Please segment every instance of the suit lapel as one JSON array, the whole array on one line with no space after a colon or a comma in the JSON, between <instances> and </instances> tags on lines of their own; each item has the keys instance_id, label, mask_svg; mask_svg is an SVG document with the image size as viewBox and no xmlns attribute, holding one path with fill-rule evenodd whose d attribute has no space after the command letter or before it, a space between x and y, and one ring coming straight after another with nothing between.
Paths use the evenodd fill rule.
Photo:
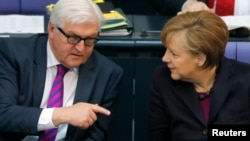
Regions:
<instances>
[{"instance_id":1,"label":"suit lapel","mask_svg":"<svg viewBox=\"0 0 250 141\"><path fill-rule=\"evenodd\" d=\"M218 70L217 72L216 81L215 81L211 96L211 106L209 122L211 122L213 121L220 110L229 93L230 87L229 88L230 84L229 83L230 81L228 80L233 73L233 68L231 63L229 62L231 61L227 61L224 59L222 64Z\"/></svg>"},{"instance_id":2,"label":"suit lapel","mask_svg":"<svg viewBox=\"0 0 250 141\"><path fill-rule=\"evenodd\" d=\"M81 102L85 102L89 101L91 93L94 89L93 90L94 84L94 69L93 62L91 58L89 58L88 62L84 64L79 67L78 80L75 94L74 103Z\"/></svg>"},{"instance_id":3,"label":"suit lapel","mask_svg":"<svg viewBox=\"0 0 250 141\"><path fill-rule=\"evenodd\" d=\"M35 47L34 51L34 55L33 76L33 105L36 107L40 107L41 102L43 94L45 83L46 73L47 55L47 37L46 35L42 36L38 36L34 46Z\"/></svg>"},{"instance_id":4,"label":"suit lapel","mask_svg":"<svg viewBox=\"0 0 250 141\"><path fill-rule=\"evenodd\" d=\"M94 69L93 61L90 56L89 61L84 64L79 66L78 78L78 82L77 83L75 95L74 102L73 102L74 104L80 102L89 102L90 98L91 98L91 94L94 89L94 82L95 74L93 69ZM79 129L72 126L69 126L67 131L66 140L72 140L75 138L76 134L75 134ZM81 134L83 134L86 132L83 130L81 130ZM93 52L92 57L94 53L95 52Z\"/></svg>"},{"instance_id":5,"label":"suit lapel","mask_svg":"<svg viewBox=\"0 0 250 141\"><path fill-rule=\"evenodd\" d=\"M184 102L186 106L197 119L198 120L203 124L206 125L206 122L204 118L200 104L196 93L193 85L189 83L188 85L186 84L181 84L179 85L178 83L177 90L179 91L178 93L178 97ZM186 82L179 82L182 83L188 83Z\"/></svg>"},{"instance_id":6,"label":"suit lapel","mask_svg":"<svg viewBox=\"0 0 250 141\"><path fill-rule=\"evenodd\" d=\"M231 76L233 72L233 68L231 63L225 59L223 59L221 65L217 72L216 80L214 84L213 90L211 96L211 104L209 122L212 122L215 118L224 102L228 94L230 89L228 83L231 81L228 81L229 77ZM180 83L187 83L185 82L178 82L177 87L178 93L178 97L185 103L187 107L195 117L205 125L208 125L205 121L199 101L197 97L197 95L192 84L188 85Z\"/></svg>"}]
</instances>

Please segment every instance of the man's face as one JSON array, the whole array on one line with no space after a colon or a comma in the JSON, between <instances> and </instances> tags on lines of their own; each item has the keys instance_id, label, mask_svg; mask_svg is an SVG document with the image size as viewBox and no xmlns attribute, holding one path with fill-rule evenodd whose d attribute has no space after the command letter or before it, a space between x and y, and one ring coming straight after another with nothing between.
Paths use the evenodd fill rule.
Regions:
<instances>
[{"instance_id":1,"label":"man's face","mask_svg":"<svg viewBox=\"0 0 250 141\"><path fill-rule=\"evenodd\" d=\"M51 23L49 23L48 30L49 34L49 38L51 49L55 56L58 61L65 66L69 68L77 67L81 64L85 63L88 59L92 53L94 49L94 44L92 45L87 45L87 44L86 40L80 40L88 38L93 39L98 37L98 24L89 23L79 24L74 24L68 23L64 24L64 27L56 27ZM75 43L69 43L73 40L69 41L69 37L74 40L75 39L79 39L79 42Z\"/></svg>"}]
</instances>

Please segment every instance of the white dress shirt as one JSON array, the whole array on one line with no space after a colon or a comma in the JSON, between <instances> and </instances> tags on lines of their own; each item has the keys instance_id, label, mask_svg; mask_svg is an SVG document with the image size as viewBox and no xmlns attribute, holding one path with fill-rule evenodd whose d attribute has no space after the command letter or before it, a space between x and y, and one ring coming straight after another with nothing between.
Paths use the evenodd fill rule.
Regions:
<instances>
[{"instance_id":1,"label":"white dress shirt","mask_svg":"<svg viewBox=\"0 0 250 141\"><path fill-rule=\"evenodd\" d=\"M38 131L42 131L47 129L56 128L53 123L52 120L52 116L54 109L55 108L45 108L47 107L47 103L49 96L50 90L52 86L52 84L57 72L57 67L55 66L59 64L59 63L56 59L50 47L49 43L47 43L47 65L46 78L45 89L44 89L42 101L40 107L45 109L43 109L38 122ZM64 79L64 90L63 103L63 107L69 106L73 104L73 100L75 95L75 93L78 77L78 69L76 68L72 68L74 69L71 69L65 74ZM68 124L63 124L58 127L58 132L56 137L56 141L63 141L66 135ZM38 137L39 136L28 136L22 141L37 141Z\"/></svg>"}]
</instances>

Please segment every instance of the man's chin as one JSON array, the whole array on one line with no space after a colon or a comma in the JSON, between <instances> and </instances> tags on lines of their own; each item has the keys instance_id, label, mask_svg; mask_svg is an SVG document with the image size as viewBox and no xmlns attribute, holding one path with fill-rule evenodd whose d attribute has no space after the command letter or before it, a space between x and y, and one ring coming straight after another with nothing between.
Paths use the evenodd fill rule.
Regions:
<instances>
[{"instance_id":1,"label":"man's chin","mask_svg":"<svg viewBox=\"0 0 250 141\"><path fill-rule=\"evenodd\" d=\"M67 63L69 67L70 65L70 68L73 68L78 67L82 64L86 63L81 60L77 59L73 59L71 60Z\"/></svg>"}]
</instances>

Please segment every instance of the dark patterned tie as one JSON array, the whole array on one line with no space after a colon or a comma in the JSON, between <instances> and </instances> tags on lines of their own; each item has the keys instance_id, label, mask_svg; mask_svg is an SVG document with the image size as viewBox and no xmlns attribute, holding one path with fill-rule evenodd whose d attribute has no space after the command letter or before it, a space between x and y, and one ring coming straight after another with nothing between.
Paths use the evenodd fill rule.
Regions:
<instances>
[{"instance_id":1,"label":"dark patterned tie","mask_svg":"<svg viewBox=\"0 0 250 141\"><path fill-rule=\"evenodd\" d=\"M54 80L50 93L47 105L48 108L57 107L61 107L63 103L63 78L66 73L68 70L68 68L66 68L62 65L58 65L57 68L57 74ZM55 141L55 139L57 132L58 129L56 128L52 128L54 129L50 129L43 132L45 133L43 134L39 137L39 141Z\"/></svg>"}]
</instances>

